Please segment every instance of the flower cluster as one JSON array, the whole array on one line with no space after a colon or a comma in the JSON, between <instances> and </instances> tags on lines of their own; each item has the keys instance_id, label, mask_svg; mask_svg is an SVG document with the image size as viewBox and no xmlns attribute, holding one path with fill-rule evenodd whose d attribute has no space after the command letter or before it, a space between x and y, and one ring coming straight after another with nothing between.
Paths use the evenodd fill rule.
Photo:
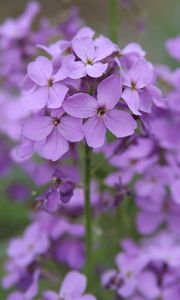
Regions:
<instances>
[{"instance_id":1,"label":"flower cluster","mask_svg":"<svg viewBox=\"0 0 180 300\"><path fill-rule=\"evenodd\" d=\"M179 259L180 253L179 237L167 231L165 231L150 239L141 241L141 244L137 244L130 240L124 240L121 244L122 250L116 257L116 261L117 269L106 271L102 277L102 283L105 288L112 289L120 296L125 299L134 300L138 300L163 299L167 300L171 299L178 300L180 291L179 281L180 269Z\"/></svg>"},{"instance_id":2,"label":"flower cluster","mask_svg":"<svg viewBox=\"0 0 180 300\"><path fill-rule=\"evenodd\" d=\"M49 262L53 264L60 263L69 266L69 268L78 270L81 269L84 264L84 255L85 255L83 239L84 233L84 226L78 223L74 224L64 218L60 218L44 213L39 213L34 216L33 221L26 229L22 237L18 237L11 240L8 247L7 252L9 258L6 264L6 275L3 279L2 284L5 289L9 288L15 284L22 289L28 289L37 272L39 275L37 281L38 283L40 275L47 280L51 279L54 284L56 283L56 274L52 272L52 274L46 269Z\"/></svg>"},{"instance_id":3,"label":"flower cluster","mask_svg":"<svg viewBox=\"0 0 180 300\"><path fill-rule=\"evenodd\" d=\"M22 173L21 178L9 183L6 192L17 201L17 205L29 206L31 196L35 198L29 219L29 224L20 235L11 239L8 244L4 275L1 284L4 291L11 290L7 300L32 300L36 298L43 300L96 300L94 294L101 299L104 290L106 300L106 288L115 291L117 297L132 300L179 300L180 290L180 240L179 236L180 214L180 140L179 136L180 122L179 86L180 78L180 69L172 70L166 66L159 65L155 66L147 60L145 52L138 43L130 43L121 48L104 35L97 36L95 30L85 26L75 7L71 10L68 19L53 28L46 19L42 19L39 30L32 29L32 25L40 9L38 2L32 2L27 5L25 12L16 19L9 19L0 26L0 74L2 85L0 93L1 122L0 127L1 140L0 175L5 176L15 169L16 174ZM179 60L179 37L166 41L166 48L170 55ZM120 248L116 260L116 269L109 269L120 238ZM102 285L96 288L96 278L101 278ZM86 277L81 273L86 273L89 281L86 294ZM88 255L91 261L94 257L94 266L89 266ZM83 159L82 149L85 149L85 163ZM92 221L96 224L90 229Z\"/></svg>"},{"instance_id":4,"label":"flower cluster","mask_svg":"<svg viewBox=\"0 0 180 300\"><path fill-rule=\"evenodd\" d=\"M89 28L82 28L73 38L71 41L61 41L54 46L50 45L48 50L43 47L52 56L51 59L41 56L36 58L36 60L28 65L27 74L24 85L25 89L22 99L25 109L31 112L30 118L24 123L22 130L23 140L22 148L24 148L24 142L30 144L26 148L29 158L29 152L35 151L41 156L47 159L55 161L62 157L70 148L70 144L80 142L84 137L88 145L93 148L100 148L105 144L106 130L110 131L115 137L120 138L126 137L134 134L137 124L132 115L136 115L139 119L143 113L150 113L153 105L158 105L161 100L160 92L153 82L154 71L152 65L144 58L144 53L138 45L134 44L130 44L123 49L120 49L108 39L102 36L94 38L95 32ZM22 155L26 158L26 153L22 150Z\"/></svg>"}]
</instances>

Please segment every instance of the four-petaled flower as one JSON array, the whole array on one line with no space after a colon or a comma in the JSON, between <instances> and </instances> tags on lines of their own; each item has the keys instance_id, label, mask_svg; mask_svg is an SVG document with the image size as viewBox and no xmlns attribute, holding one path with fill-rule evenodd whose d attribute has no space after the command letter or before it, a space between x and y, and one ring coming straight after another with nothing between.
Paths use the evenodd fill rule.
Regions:
<instances>
[{"instance_id":1,"label":"four-petaled flower","mask_svg":"<svg viewBox=\"0 0 180 300\"><path fill-rule=\"evenodd\" d=\"M110 55L111 55L114 49L112 45L108 45L110 44L107 42L102 43L104 44L97 45L96 41L94 41L90 38L89 37L85 37L83 38L77 38L73 40L72 44L72 48L74 52L76 55L80 60L72 62L70 70L69 77L74 79L81 78L87 75L94 78L98 78L103 75L103 73L107 70L108 66L108 63L102 63L101 61Z\"/></svg>"},{"instance_id":2,"label":"four-petaled flower","mask_svg":"<svg viewBox=\"0 0 180 300\"><path fill-rule=\"evenodd\" d=\"M64 110L61 108L56 110L52 110L50 116L41 116L32 118L26 121L23 127L23 135L29 139L33 141L39 142L38 147L39 151L43 157L54 161L59 159L61 156L67 152L69 148L68 141L73 142L77 142L83 139L84 136L82 128L82 122L80 119L70 116L64 115Z\"/></svg>"},{"instance_id":3,"label":"four-petaled flower","mask_svg":"<svg viewBox=\"0 0 180 300\"><path fill-rule=\"evenodd\" d=\"M152 67L149 63L142 59L138 59L130 69L130 70L123 74L123 84L125 88L122 94L122 97L130 109L135 115L139 115L142 114L138 111L141 110L147 112L149 112L152 104L152 95L147 92L144 88L148 86L151 83L153 75L153 71Z\"/></svg>"},{"instance_id":4,"label":"four-petaled flower","mask_svg":"<svg viewBox=\"0 0 180 300\"><path fill-rule=\"evenodd\" d=\"M66 112L72 116L80 118L88 118L83 127L86 139L89 146L96 148L103 146L105 140L106 128L110 131L117 137L125 137L133 134L136 127L136 123L132 116L127 112L119 110L115 107L120 99L122 91L122 85L121 81L120 76L116 75L112 75L104 80L98 85L97 90L97 99L85 93L81 93L74 95L70 97L64 102L63 106Z\"/></svg>"},{"instance_id":5,"label":"four-petaled flower","mask_svg":"<svg viewBox=\"0 0 180 300\"><path fill-rule=\"evenodd\" d=\"M87 281L85 276L82 274L76 271L71 271L73 272L68 273L65 278L58 293L56 293L52 291L47 291L43 293L43 299L41 300L96 300L96 299L93 295L87 294L83 295L85 291L87 285Z\"/></svg>"},{"instance_id":6,"label":"four-petaled flower","mask_svg":"<svg viewBox=\"0 0 180 300\"><path fill-rule=\"evenodd\" d=\"M66 73L60 68L54 75L53 67L53 63L45 57L40 56L33 62L28 65L27 76L25 82L31 89L24 95L23 102L26 109L34 110L41 109L47 105L50 108L57 108L61 107L63 101L69 89L66 85L61 82L62 80L66 78Z\"/></svg>"}]
</instances>

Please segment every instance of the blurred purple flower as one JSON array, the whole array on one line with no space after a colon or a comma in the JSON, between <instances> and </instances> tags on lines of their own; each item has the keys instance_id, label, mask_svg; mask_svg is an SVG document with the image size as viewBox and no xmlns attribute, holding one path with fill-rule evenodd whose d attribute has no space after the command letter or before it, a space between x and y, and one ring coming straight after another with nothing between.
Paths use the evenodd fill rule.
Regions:
<instances>
[{"instance_id":1,"label":"blurred purple flower","mask_svg":"<svg viewBox=\"0 0 180 300\"><path fill-rule=\"evenodd\" d=\"M43 293L43 300L56 300L60 299L67 300L75 300L73 299L79 300L83 299L88 300L95 300L97 299L93 296L88 294L83 295L85 291L87 283L86 278L85 276L78 272L74 271L72 271L67 274L62 283L58 294L52 291L47 291Z\"/></svg>"}]
</instances>

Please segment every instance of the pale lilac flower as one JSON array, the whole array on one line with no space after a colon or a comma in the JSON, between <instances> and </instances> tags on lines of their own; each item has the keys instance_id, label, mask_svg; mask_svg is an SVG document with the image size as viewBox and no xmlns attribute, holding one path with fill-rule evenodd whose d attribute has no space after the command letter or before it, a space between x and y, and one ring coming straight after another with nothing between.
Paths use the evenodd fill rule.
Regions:
<instances>
[{"instance_id":1,"label":"pale lilac flower","mask_svg":"<svg viewBox=\"0 0 180 300\"><path fill-rule=\"evenodd\" d=\"M179 231L180 221L180 207L170 199L156 199L154 200L150 198L139 198L135 200L140 210L137 214L136 218L136 222L138 230L141 234L150 234L156 231L160 226L165 225L169 227L172 231L177 232Z\"/></svg>"},{"instance_id":2,"label":"pale lilac flower","mask_svg":"<svg viewBox=\"0 0 180 300\"><path fill-rule=\"evenodd\" d=\"M33 262L37 255L43 254L44 253L48 250L49 246L49 240L45 231L42 233L38 225L34 223L34 224L27 228L23 237L21 238L16 238L11 241L9 246L8 249L8 256L15 261L16 265L24 267L27 266L31 263Z\"/></svg>"},{"instance_id":3,"label":"pale lilac flower","mask_svg":"<svg viewBox=\"0 0 180 300\"><path fill-rule=\"evenodd\" d=\"M68 87L60 81L66 78L66 74L60 69L55 75L53 71L53 66L52 62L45 57L40 56L33 62L28 65L26 82L30 82L29 86L32 88L24 95L23 100L24 105L26 109L35 110L40 109L46 106L46 105L50 108L57 108L61 107L65 97L68 91Z\"/></svg>"},{"instance_id":4,"label":"pale lilac flower","mask_svg":"<svg viewBox=\"0 0 180 300\"><path fill-rule=\"evenodd\" d=\"M73 79L81 78L87 75L91 76L89 77L97 78L103 75L103 73L107 70L108 66L108 63L102 63L101 61L110 55L111 55L114 50L112 46L107 43L102 48L102 45L97 45L97 47L95 43L91 38L87 37L83 37L85 38L77 38L73 39L72 43L72 47L74 52L79 59L78 61L74 61L70 70L69 74L70 78L75 78Z\"/></svg>"},{"instance_id":5,"label":"pale lilac flower","mask_svg":"<svg viewBox=\"0 0 180 300\"><path fill-rule=\"evenodd\" d=\"M177 60L180 60L180 36L176 36L178 37L171 38L166 41L166 48L168 52L171 56Z\"/></svg>"},{"instance_id":6,"label":"pale lilac flower","mask_svg":"<svg viewBox=\"0 0 180 300\"><path fill-rule=\"evenodd\" d=\"M129 43L122 49L118 49L119 57L118 59L115 58L117 63L121 70L122 69L130 69L135 62L139 59L141 58L143 59L146 54L144 50L143 50L139 44L135 43Z\"/></svg>"},{"instance_id":7,"label":"pale lilac flower","mask_svg":"<svg viewBox=\"0 0 180 300\"><path fill-rule=\"evenodd\" d=\"M19 40L26 37L30 30L30 28L34 19L39 12L40 11L40 7L38 3L35 1L31 1L33 2L28 3L24 12L16 19L9 18L5 20L5 21L0 27L0 36L7 40Z\"/></svg>"},{"instance_id":8,"label":"pale lilac flower","mask_svg":"<svg viewBox=\"0 0 180 300\"><path fill-rule=\"evenodd\" d=\"M106 182L111 185L114 182L118 181L118 177L122 178L123 183L127 184L132 180L133 176L138 174L140 175L145 172L145 170L155 162L156 162L158 158L156 155L152 155L153 147L153 143L150 139L144 138L138 138L135 144L130 145L128 149L121 154L119 154L113 155L112 159L110 161L113 166L119 169L117 173L113 173L108 175Z\"/></svg>"},{"instance_id":9,"label":"pale lilac flower","mask_svg":"<svg viewBox=\"0 0 180 300\"><path fill-rule=\"evenodd\" d=\"M136 122L129 113L114 108L120 99L122 90L120 76L112 75L104 80L98 85L97 92L97 100L93 97L85 93L81 93L74 95L70 97L65 101L63 106L66 112L71 115L75 117L84 118L89 118L84 125L84 131L85 135L88 145L94 148L101 147L104 143L105 139L106 129L108 129L117 137L123 137L128 136L133 134L136 127Z\"/></svg>"},{"instance_id":10,"label":"pale lilac flower","mask_svg":"<svg viewBox=\"0 0 180 300\"><path fill-rule=\"evenodd\" d=\"M76 271L71 271L73 272L68 273L65 278L60 288L59 293L56 293L52 291L47 291L43 293L43 297L42 300L56 300L60 299L67 300L96 300L96 298L92 295L88 294L84 294L87 285L87 281L85 276L80 273Z\"/></svg>"},{"instance_id":11,"label":"pale lilac flower","mask_svg":"<svg viewBox=\"0 0 180 300\"><path fill-rule=\"evenodd\" d=\"M39 151L42 156L46 158L54 161L59 159L63 154L67 152L69 148L68 141L73 142L77 142L83 139L84 135L82 129L82 124L80 119L69 116L65 116L62 108L58 110L52 110L50 116L37 117L30 119L24 124L23 131L23 135L29 139L33 141L40 142L40 147Z\"/></svg>"},{"instance_id":12,"label":"pale lilac flower","mask_svg":"<svg viewBox=\"0 0 180 300\"><path fill-rule=\"evenodd\" d=\"M172 175L169 168L166 166L161 166L154 164L147 169L143 177L138 180L135 184L135 188L136 194L139 197L144 197L144 198L148 197L152 199L154 201L162 201L164 198L166 194L166 188L168 185L172 180Z\"/></svg>"},{"instance_id":13,"label":"pale lilac flower","mask_svg":"<svg viewBox=\"0 0 180 300\"><path fill-rule=\"evenodd\" d=\"M122 296L125 297L129 297L133 295L137 287L138 283L138 277L141 273L147 261L146 257L142 255L133 256L127 255L123 253L120 253L116 258L116 262L119 269L124 283L117 289L117 293Z\"/></svg>"},{"instance_id":14,"label":"pale lilac flower","mask_svg":"<svg viewBox=\"0 0 180 300\"><path fill-rule=\"evenodd\" d=\"M127 55L133 55L137 57L137 58L142 57L143 57L147 54L146 53L139 44L135 43L131 43L127 44L121 51L120 49L120 54L124 56Z\"/></svg>"},{"instance_id":15,"label":"pale lilac flower","mask_svg":"<svg viewBox=\"0 0 180 300\"><path fill-rule=\"evenodd\" d=\"M133 113L137 115L142 114L138 111L141 110L147 112L149 112L151 108L152 103L152 99L148 93L149 92L143 89L148 86L152 82L153 72L152 66L149 63L142 59L138 59L135 63L131 68L130 70L123 74L123 84L125 88L122 94L122 97L126 103Z\"/></svg>"}]
</instances>

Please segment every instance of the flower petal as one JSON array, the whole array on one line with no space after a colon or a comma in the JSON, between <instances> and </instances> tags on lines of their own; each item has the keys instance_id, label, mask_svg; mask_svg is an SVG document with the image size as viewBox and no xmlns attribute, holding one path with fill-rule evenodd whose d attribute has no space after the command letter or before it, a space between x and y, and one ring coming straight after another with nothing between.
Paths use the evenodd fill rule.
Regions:
<instances>
[{"instance_id":1,"label":"flower petal","mask_svg":"<svg viewBox=\"0 0 180 300\"><path fill-rule=\"evenodd\" d=\"M80 62L82 61L76 61L78 62L74 62L74 63L69 69L68 77L72 79L78 79L86 76L86 71L84 63Z\"/></svg>"},{"instance_id":2,"label":"flower petal","mask_svg":"<svg viewBox=\"0 0 180 300\"><path fill-rule=\"evenodd\" d=\"M69 141L74 142L75 142L79 141L83 139L84 135L82 127L82 123L81 119L80 119L73 117L69 116L65 116L61 118L61 121L57 128L63 137Z\"/></svg>"},{"instance_id":3,"label":"flower petal","mask_svg":"<svg viewBox=\"0 0 180 300\"><path fill-rule=\"evenodd\" d=\"M33 152L33 148L34 142L33 142L29 140L27 140L23 141L20 145L13 149L12 154L14 160L18 162L20 162L28 159L32 156Z\"/></svg>"},{"instance_id":4,"label":"flower petal","mask_svg":"<svg viewBox=\"0 0 180 300\"><path fill-rule=\"evenodd\" d=\"M67 87L63 84L58 83L54 83L52 87L50 88L49 89L49 98L48 105L46 105L50 108L57 108L61 107L65 97L69 89L68 87Z\"/></svg>"},{"instance_id":5,"label":"flower petal","mask_svg":"<svg viewBox=\"0 0 180 300\"><path fill-rule=\"evenodd\" d=\"M136 220L137 227L139 232L142 234L151 234L161 225L164 220L163 216L160 212L156 213L144 212L142 211L138 213Z\"/></svg>"},{"instance_id":6,"label":"flower petal","mask_svg":"<svg viewBox=\"0 0 180 300\"><path fill-rule=\"evenodd\" d=\"M166 41L166 49L171 57L175 58L175 59L180 61L180 37L178 34L178 36L171 38Z\"/></svg>"},{"instance_id":7,"label":"flower petal","mask_svg":"<svg viewBox=\"0 0 180 300\"><path fill-rule=\"evenodd\" d=\"M86 63L88 59L89 60L93 60L94 58L95 53L95 49L94 44L92 39L88 37L83 37L85 38L78 38L74 39L72 43L72 47L75 53L82 61Z\"/></svg>"},{"instance_id":8,"label":"flower petal","mask_svg":"<svg viewBox=\"0 0 180 300\"><path fill-rule=\"evenodd\" d=\"M70 115L74 117L83 118L87 118L92 116L96 114L97 108L97 103L96 99L89 95L85 93L80 93L70 97L63 103L63 107L66 112Z\"/></svg>"},{"instance_id":9,"label":"flower petal","mask_svg":"<svg viewBox=\"0 0 180 300\"><path fill-rule=\"evenodd\" d=\"M156 275L152 272L148 271L145 271L141 273L138 279L138 288L143 296L147 297L150 299L158 299L159 295L160 297L161 292L160 288L159 288L157 279Z\"/></svg>"},{"instance_id":10,"label":"flower petal","mask_svg":"<svg viewBox=\"0 0 180 300\"><path fill-rule=\"evenodd\" d=\"M140 100L139 96L136 90L133 90L129 88L125 88L125 89L122 94L122 97L128 106L131 111L136 115L141 115L140 111L139 113Z\"/></svg>"},{"instance_id":11,"label":"flower petal","mask_svg":"<svg viewBox=\"0 0 180 300\"><path fill-rule=\"evenodd\" d=\"M84 131L87 142L90 147L97 148L101 147L104 144L105 138L106 129L102 118L101 117L93 116L92 118L88 119L86 123L84 125Z\"/></svg>"},{"instance_id":12,"label":"flower petal","mask_svg":"<svg viewBox=\"0 0 180 300\"><path fill-rule=\"evenodd\" d=\"M115 45L107 38L103 37L105 36L101 36L97 38L96 37L95 42L96 50L94 62L97 61L99 61L111 55L116 49Z\"/></svg>"},{"instance_id":13,"label":"flower petal","mask_svg":"<svg viewBox=\"0 0 180 300\"><path fill-rule=\"evenodd\" d=\"M53 291L47 291L43 293L43 300L59 300L59 298L58 294Z\"/></svg>"},{"instance_id":14,"label":"flower petal","mask_svg":"<svg viewBox=\"0 0 180 300\"><path fill-rule=\"evenodd\" d=\"M52 72L52 65L51 61L46 58L47 57L39 56L35 61L30 63L28 66L27 72L30 79L38 85L43 86L47 85L48 82L46 81L51 78Z\"/></svg>"},{"instance_id":15,"label":"flower petal","mask_svg":"<svg viewBox=\"0 0 180 300\"><path fill-rule=\"evenodd\" d=\"M108 66L108 64L106 63L104 64L100 62L97 62L93 64L87 64L85 68L88 75L93 78L97 78L103 75L103 74L106 70Z\"/></svg>"},{"instance_id":16,"label":"flower petal","mask_svg":"<svg viewBox=\"0 0 180 300\"><path fill-rule=\"evenodd\" d=\"M139 59L132 67L130 70L129 74L131 78L132 81L136 83L136 88L139 89L140 89L146 86L151 83L153 75L152 67L149 63L142 59Z\"/></svg>"},{"instance_id":17,"label":"flower petal","mask_svg":"<svg viewBox=\"0 0 180 300\"><path fill-rule=\"evenodd\" d=\"M143 90L139 92L140 102L140 104L139 109L144 112L149 113L151 112L151 110L153 102L151 94L146 90L148 89L143 89Z\"/></svg>"},{"instance_id":18,"label":"flower petal","mask_svg":"<svg viewBox=\"0 0 180 300\"><path fill-rule=\"evenodd\" d=\"M23 293L16 291L14 292L13 292L8 296L7 300L23 300L24 298L24 297Z\"/></svg>"},{"instance_id":19,"label":"flower petal","mask_svg":"<svg viewBox=\"0 0 180 300\"><path fill-rule=\"evenodd\" d=\"M85 65L82 61L75 61L75 59L74 55L69 55L63 59L62 64L62 68L69 78L74 79L78 79L83 77L86 76Z\"/></svg>"},{"instance_id":20,"label":"flower petal","mask_svg":"<svg viewBox=\"0 0 180 300\"><path fill-rule=\"evenodd\" d=\"M50 117L46 116L42 117L39 117L30 119L26 121L22 129L22 134L29 139L35 141L39 141L45 138L49 135L53 128L53 125L52 120Z\"/></svg>"},{"instance_id":21,"label":"flower petal","mask_svg":"<svg viewBox=\"0 0 180 300\"><path fill-rule=\"evenodd\" d=\"M116 137L125 137L133 134L136 127L137 126L135 121L132 116L128 113L123 111L115 110L110 110L103 117L105 125Z\"/></svg>"},{"instance_id":22,"label":"flower petal","mask_svg":"<svg viewBox=\"0 0 180 300\"><path fill-rule=\"evenodd\" d=\"M60 200L60 196L57 190L55 189L51 191L47 196L43 203L44 207L47 211L51 213L55 213L58 209Z\"/></svg>"},{"instance_id":23,"label":"flower petal","mask_svg":"<svg viewBox=\"0 0 180 300\"><path fill-rule=\"evenodd\" d=\"M61 286L59 296L60 294L60 298L65 299L75 299L81 296L84 292L86 288L87 282L86 277L80 273L76 271L71 271L73 272L68 273L65 278Z\"/></svg>"},{"instance_id":24,"label":"flower petal","mask_svg":"<svg viewBox=\"0 0 180 300\"><path fill-rule=\"evenodd\" d=\"M78 300L97 300L95 296L87 294L85 295L84 295L78 298Z\"/></svg>"},{"instance_id":25,"label":"flower petal","mask_svg":"<svg viewBox=\"0 0 180 300\"><path fill-rule=\"evenodd\" d=\"M112 109L117 103L121 96L122 90L122 83L120 77L121 76L113 75L112 75L101 82L98 86L97 90L97 94L98 104L102 106L104 106L109 109Z\"/></svg>"},{"instance_id":26,"label":"flower petal","mask_svg":"<svg viewBox=\"0 0 180 300\"><path fill-rule=\"evenodd\" d=\"M68 151L69 147L68 143L64 138L59 132L56 127L54 129L49 136L48 136L42 151L42 155L47 159L54 161L58 160L62 155Z\"/></svg>"},{"instance_id":27,"label":"flower petal","mask_svg":"<svg viewBox=\"0 0 180 300\"><path fill-rule=\"evenodd\" d=\"M173 181L170 186L172 196L175 203L180 204L180 179L177 179Z\"/></svg>"},{"instance_id":28,"label":"flower petal","mask_svg":"<svg viewBox=\"0 0 180 300\"><path fill-rule=\"evenodd\" d=\"M35 297L37 295L38 291L38 282L40 273L39 270L36 270L34 274L33 275L33 280L31 284L26 291L24 295L25 297L25 299L31 299Z\"/></svg>"},{"instance_id":29,"label":"flower petal","mask_svg":"<svg viewBox=\"0 0 180 300\"><path fill-rule=\"evenodd\" d=\"M37 110L42 108L45 107L46 104L48 100L48 88L46 87L39 87L31 93L26 94L22 97L22 101L23 107L27 110Z\"/></svg>"}]
</instances>

